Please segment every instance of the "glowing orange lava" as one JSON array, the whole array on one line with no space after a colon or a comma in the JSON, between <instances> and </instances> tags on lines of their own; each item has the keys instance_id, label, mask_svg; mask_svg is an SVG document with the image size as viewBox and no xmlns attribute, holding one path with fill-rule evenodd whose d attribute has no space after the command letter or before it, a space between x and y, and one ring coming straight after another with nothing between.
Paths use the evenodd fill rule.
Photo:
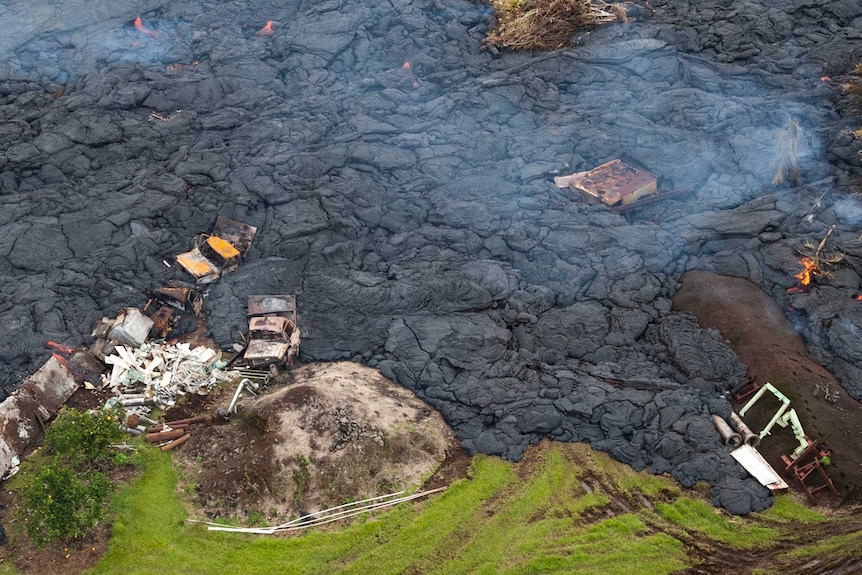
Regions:
<instances>
[{"instance_id":1,"label":"glowing orange lava","mask_svg":"<svg viewBox=\"0 0 862 575\"><path fill-rule=\"evenodd\" d=\"M61 353L65 355L71 355L75 350L75 348L68 346L50 340L44 345L50 349L54 349Z\"/></svg>"},{"instance_id":2,"label":"glowing orange lava","mask_svg":"<svg viewBox=\"0 0 862 575\"><path fill-rule=\"evenodd\" d=\"M63 356L57 353L52 353L53 358L57 360L58 363L67 369L71 370L67 359Z\"/></svg>"},{"instance_id":3,"label":"glowing orange lava","mask_svg":"<svg viewBox=\"0 0 862 575\"><path fill-rule=\"evenodd\" d=\"M140 17L139 17L134 20L134 25L137 30L153 38L153 39L157 39L158 37L157 33L149 29L144 26Z\"/></svg>"},{"instance_id":4,"label":"glowing orange lava","mask_svg":"<svg viewBox=\"0 0 862 575\"><path fill-rule=\"evenodd\" d=\"M853 298L858 301L862 301L862 295L857 295Z\"/></svg>"},{"instance_id":5,"label":"glowing orange lava","mask_svg":"<svg viewBox=\"0 0 862 575\"><path fill-rule=\"evenodd\" d=\"M811 258L803 257L798 261L803 266L803 270L794 276L799 280L801 284L806 286L810 284L813 274L816 273L817 269L815 262Z\"/></svg>"},{"instance_id":6,"label":"glowing orange lava","mask_svg":"<svg viewBox=\"0 0 862 575\"><path fill-rule=\"evenodd\" d=\"M257 33L257 35L262 36L270 35L274 34L273 24L272 21L267 21L266 25L260 29Z\"/></svg>"}]
</instances>

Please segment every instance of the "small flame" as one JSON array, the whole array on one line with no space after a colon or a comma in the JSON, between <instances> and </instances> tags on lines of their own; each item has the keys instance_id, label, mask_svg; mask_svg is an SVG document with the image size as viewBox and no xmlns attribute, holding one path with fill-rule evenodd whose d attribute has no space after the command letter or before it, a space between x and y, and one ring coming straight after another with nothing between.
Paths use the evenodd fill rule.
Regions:
<instances>
[{"instance_id":1,"label":"small flame","mask_svg":"<svg viewBox=\"0 0 862 575\"><path fill-rule=\"evenodd\" d=\"M272 21L267 21L264 27L261 28L256 34L260 36L265 36L274 34L273 24Z\"/></svg>"},{"instance_id":2,"label":"small flame","mask_svg":"<svg viewBox=\"0 0 862 575\"><path fill-rule=\"evenodd\" d=\"M134 25L137 30L155 39L159 39L157 33L145 27L142 22L142 17L137 17L134 22Z\"/></svg>"},{"instance_id":3,"label":"small flame","mask_svg":"<svg viewBox=\"0 0 862 575\"><path fill-rule=\"evenodd\" d=\"M409 61L405 61L402 65L402 70L409 71L411 70L411 65Z\"/></svg>"},{"instance_id":4,"label":"small flame","mask_svg":"<svg viewBox=\"0 0 862 575\"><path fill-rule=\"evenodd\" d=\"M816 264L813 259L807 257L803 257L798 261L803 266L803 270L794 276L799 280L802 285L806 286L810 284L813 274L815 274L817 270Z\"/></svg>"},{"instance_id":5,"label":"small flame","mask_svg":"<svg viewBox=\"0 0 862 575\"><path fill-rule=\"evenodd\" d=\"M853 298L858 301L862 301L862 295L857 295Z\"/></svg>"}]
</instances>

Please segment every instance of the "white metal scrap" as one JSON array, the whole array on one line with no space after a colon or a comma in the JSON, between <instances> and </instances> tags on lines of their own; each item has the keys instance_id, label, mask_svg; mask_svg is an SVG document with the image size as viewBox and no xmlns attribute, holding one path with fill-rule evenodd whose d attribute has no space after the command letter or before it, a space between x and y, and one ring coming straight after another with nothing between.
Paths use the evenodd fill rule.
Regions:
<instances>
[{"instance_id":1,"label":"white metal scrap","mask_svg":"<svg viewBox=\"0 0 862 575\"><path fill-rule=\"evenodd\" d=\"M160 407L172 406L179 396L188 393L205 394L220 381L227 381L238 376L237 372L221 370L227 363L221 360L221 352L202 346L192 348L187 342L168 345L155 342L143 344L139 349L130 349L120 345L115 348L116 354L107 356L104 363L113 366L110 376L103 376L103 385L108 385L121 400L125 396L148 399Z\"/></svg>"}]
</instances>

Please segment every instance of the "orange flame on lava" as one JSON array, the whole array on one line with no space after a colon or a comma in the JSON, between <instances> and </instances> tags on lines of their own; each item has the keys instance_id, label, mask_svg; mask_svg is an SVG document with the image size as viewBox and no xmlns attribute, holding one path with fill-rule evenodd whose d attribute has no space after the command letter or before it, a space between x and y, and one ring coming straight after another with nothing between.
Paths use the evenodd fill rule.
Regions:
<instances>
[{"instance_id":1,"label":"orange flame on lava","mask_svg":"<svg viewBox=\"0 0 862 575\"><path fill-rule=\"evenodd\" d=\"M808 257L803 257L798 261L803 266L803 270L794 276L799 280L801 284L806 286L810 284L812 277L817 272L817 267L815 261Z\"/></svg>"},{"instance_id":2,"label":"orange flame on lava","mask_svg":"<svg viewBox=\"0 0 862 575\"><path fill-rule=\"evenodd\" d=\"M857 295L853 298L858 301L862 301L862 295Z\"/></svg>"},{"instance_id":3,"label":"orange flame on lava","mask_svg":"<svg viewBox=\"0 0 862 575\"><path fill-rule=\"evenodd\" d=\"M257 35L262 36L270 35L274 34L273 24L272 21L267 21L266 25L260 29L257 33Z\"/></svg>"},{"instance_id":4,"label":"orange flame on lava","mask_svg":"<svg viewBox=\"0 0 862 575\"><path fill-rule=\"evenodd\" d=\"M153 38L153 39L157 39L158 37L157 33L145 27L142 22L142 17L137 17L134 22L134 25L137 30Z\"/></svg>"},{"instance_id":5,"label":"orange flame on lava","mask_svg":"<svg viewBox=\"0 0 862 575\"><path fill-rule=\"evenodd\" d=\"M411 70L411 65L409 61L405 61L402 65L402 70L409 71Z\"/></svg>"}]
</instances>

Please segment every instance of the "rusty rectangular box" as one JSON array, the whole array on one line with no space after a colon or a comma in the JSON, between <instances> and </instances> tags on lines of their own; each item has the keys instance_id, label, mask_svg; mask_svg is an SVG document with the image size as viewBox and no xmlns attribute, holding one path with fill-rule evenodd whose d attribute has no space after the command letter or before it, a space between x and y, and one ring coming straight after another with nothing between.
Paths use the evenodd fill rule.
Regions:
<instances>
[{"instance_id":1,"label":"rusty rectangular box","mask_svg":"<svg viewBox=\"0 0 862 575\"><path fill-rule=\"evenodd\" d=\"M270 335L275 336L281 336L286 338L288 330L292 327L286 318L278 316L253 317L249 322L249 331L253 337L257 337Z\"/></svg>"},{"instance_id":2,"label":"rusty rectangular box","mask_svg":"<svg viewBox=\"0 0 862 575\"><path fill-rule=\"evenodd\" d=\"M296 309L296 295L251 295L248 301L248 315L283 314L295 317Z\"/></svg>"},{"instance_id":3,"label":"rusty rectangular box","mask_svg":"<svg viewBox=\"0 0 862 575\"><path fill-rule=\"evenodd\" d=\"M584 196L591 203L603 203L608 206L624 206L653 195L657 192L657 178L651 173L626 163L619 159L615 159L587 172L581 172L557 179L559 185L567 185Z\"/></svg>"},{"instance_id":4,"label":"rusty rectangular box","mask_svg":"<svg viewBox=\"0 0 862 575\"><path fill-rule=\"evenodd\" d=\"M230 243L241 255L245 256L249 249L256 234L257 228L253 226L227 218L223 216L219 216L211 235L222 239Z\"/></svg>"},{"instance_id":5,"label":"rusty rectangular box","mask_svg":"<svg viewBox=\"0 0 862 575\"><path fill-rule=\"evenodd\" d=\"M286 341L274 340L251 340L243 356L244 361L251 366L262 366L283 361L286 357L290 347L290 343Z\"/></svg>"},{"instance_id":6,"label":"rusty rectangular box","mask_svg":"<svg viewBox=\"0 0 862 575\"><path fill-rule=\"evenodd\" d=\"M176 259L178 264L201 283L207 283L214 280L219 276L220 272L219 268L212 262L202 255L196 247L194 250L178 255Z\"/></svg>"}]
</instances>

